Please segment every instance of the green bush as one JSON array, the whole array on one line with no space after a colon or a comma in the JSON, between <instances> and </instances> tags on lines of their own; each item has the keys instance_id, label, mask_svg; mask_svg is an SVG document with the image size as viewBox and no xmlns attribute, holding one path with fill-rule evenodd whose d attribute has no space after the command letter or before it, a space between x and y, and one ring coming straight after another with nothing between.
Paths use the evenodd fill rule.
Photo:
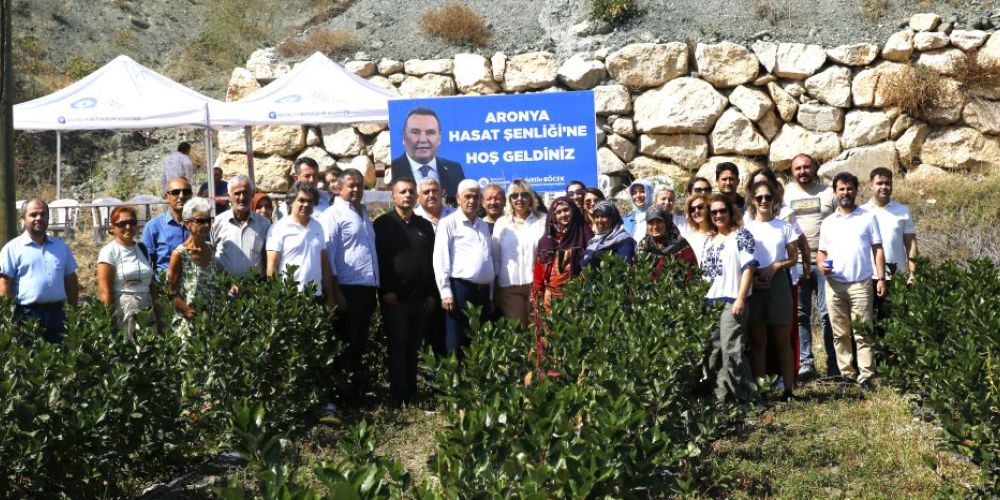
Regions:
<instances>
[{"instance_id":1,"label":"green bush","mask_svg":"<svg viewBox=\"0 0 1000 500\"><path fill-rule=\"evenodd\" d=\"M68 312L66 341L55 346L36 339L36 334L13 324L9 299L0 300L0 469L0 490L10 497L87 497L128 494L138 488L140 479L158 478L229 443L230 429L228 409L243 399L266 408L274 423L288 430L303 424L333 383L330 366L340 347L327 333L333 326L333 316L285 281L241 281L239 296L200 307L191 337L183 341L172 333L158 334L154 329L140 328L133 343L115 328L109 311L99 302L87 302Z\"/></svg>"},{"instance_id":2,"label":"green bush","mask_svg":"<svg viewBox=\"0 0 1000 500\"><path fill-rule=\"evenodd\" d=\"M622 22L635 14L637 9L635 0L590 0L590 15L591 19L599 20L614 24Z\"/></svg>"},{"instance_id":3,"label":"green bush","mask_svg":"<svg viewBox=\"0 0 1000 500\"><path fill-rule=\"evenodd\" d=\"M882 324L885 330L884 337L876 340L876 347L889 362L879 370L901 390L918 395L920 406L936 415L955 448L979 464L984 475L985 493L994 496L1000 493L1000 394L995 356L1000 352L1000 312L995 299L1000 295L1000 275L995 265L985 258L963 264L953 261L932 264L924 259L918 266L918 280L913 287L893 287L890 294L892 316Z\"/></svg>"},{"instance_id":4,"label":"green bush","mask_svg":"<svg viewBox=\"0 0 1000 500\"><path fill-rule=\"evenodd\" d=\"M437 435L438 449L430 464L447 498L471 493L476 497L619 497L658 496L689 490L691 484L683 474L706 442L716 436L719 415L711 403L694 396L701 373L699 366L716 314L705 314L703 281L684 282L684 272L669 273L659 282L646 281L650 268L646 263L633 270L615 260L586 275L586 290L579 284L572 285L545 320L548 346L543 359L536 365L533 335L511 322L471 326L475 336L462 364L454 358L430 359L426 369L446 406L447 427Z\"/></svg>"}]
</instances>

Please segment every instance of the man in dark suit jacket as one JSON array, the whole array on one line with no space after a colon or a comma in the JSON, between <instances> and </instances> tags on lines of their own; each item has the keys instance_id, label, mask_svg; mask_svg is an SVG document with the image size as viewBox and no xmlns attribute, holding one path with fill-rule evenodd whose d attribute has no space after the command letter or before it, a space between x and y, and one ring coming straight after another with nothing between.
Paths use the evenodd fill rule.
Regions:
<instances>
[{"instance_id":1,"label":"man in dark suit jacket","mask_svg":"<svg viewBox=\"0 0 1000 500\"><path fill-rule=\"evenodd\" d=\"M407 115L403 132L403 137L406 153L394 159L391 165L392 178L412 177L418 182L425 177L433 177L439 181L446 198L453 199L457 194L457 185L466 178L462 166L457 162L436 156L441 140L441 127L436 113L428 108L414 108Z\"/></svg>"}]
</instances>

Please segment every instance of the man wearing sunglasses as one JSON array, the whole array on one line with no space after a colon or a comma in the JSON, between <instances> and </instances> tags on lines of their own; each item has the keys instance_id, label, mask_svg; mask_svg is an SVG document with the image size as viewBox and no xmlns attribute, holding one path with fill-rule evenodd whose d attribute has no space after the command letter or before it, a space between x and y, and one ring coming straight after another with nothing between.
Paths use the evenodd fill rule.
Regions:
<instances>
[{"instance_id":1,"label":"man wearing sunglasses","mask_svg":"<svg viewBox=\"0 0 1000 500\"><path fill-rule=\"evenodd\" d=\"M580 181L572 180L567 186L566 193L581 210L583 209L583 201L587 192L586 186Z\"/></svg>"},{"instance_id":2,"label":"man wearing sunglasses","mask_svg":"<svg viewBox=\"0 0 1000 500\"><path fill-rule=\"evenodd\" d=\"M150 260L154 263L156 272L166 271L169 265L171 252L185 241L189 235L183 224L182 210L185 202L191 199L193 193L190 182L182 176L171 180L168 184L164 194L168 208L167 212L150 220L144 227L141 240L150 253Z\"/></svg>"},{"instance_id":3,"label":"man wearing sunglasses","mask_svg":"<svg viewBox=\"0 0 1000 500\"><path fill-rule=\"evenodd\" d=\"M25 230L23 234L7 243L0 251L0 296L15 296L14 315L17 320L32 319L37 320L42 328L43 337L50 342L60 343L66 330L64 305L67 301L74 306L78 303L79 289L76 261L67 245L59 239L46 233L49 219L49 207L42 199L34 198L24 204L22 217Z\"/></svg>"}]
</instances>

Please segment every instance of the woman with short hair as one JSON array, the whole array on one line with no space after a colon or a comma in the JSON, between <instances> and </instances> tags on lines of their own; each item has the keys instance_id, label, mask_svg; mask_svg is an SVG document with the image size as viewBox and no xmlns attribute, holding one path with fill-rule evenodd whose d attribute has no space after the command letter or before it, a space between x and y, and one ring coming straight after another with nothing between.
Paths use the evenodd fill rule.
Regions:
<instances>
[{"instance_id":1,"label":"woman with short hair","mask_svg":"<svg viewBox=\"0 0 1000 500\"><path fill-rule=\"evenodd\" d=\"M137 326L137 315L142 311L152 311L157 297L157 289L153 279L155 272L148 250L142 243L134 241L138 231L138 217L136 207L123 205L112 209L108 219L111 226L109 232L114 238L100 250L97 263L97 277L100 301L113 309L115 319L119 327L123 328L131 339Z\"/></svg>"},{"instance_id":2,"label":"woman with short hair","mask_svg":"<svg viewBox=\"0 0 1000 500\"><path fill-rule=\"evenodd\" d=\"M496 291L500 311L506 317L518 320L524 326L528 326L531 309L531 290L533 278L534 260L539 241L545 232L546 220L546 213L541 209L538 196L527 181L520 179L512 181L508 189L508 201L505 214L497 220L492 235L494 268L497 272L498 287Z\"/></svg>"},{"instance_id":3,"label":"woman with short hair","mask_svg":"<svg viewBox=\"0 0 1000 500\"><path fill-rule=\"evenodd\" d=\"M171 303L178 314L174 316L173 325L177 334L183 337L190 336L190 322L199 311L194 307L203 307L221 299L221 291L218 285L218 277L221 269L215 258L215 248L207 239L213 220L211 203L207 198L195 197L185 202L182 212L183 223L189 234L188 238L172 252L167 273L167 292L171 299Z\"/></svg>"},{"instance_id":4,"label":"woman with short hair","mask_svg":"<svg viewBox=\"0 0 1000 500\"><path fill-rule=\"evenodd\" d=\"M702 249L707 238L707 233L703 232L701 224L707 212L708 196L699 193L689 196L685 204L686 224L683 229L679 228L681 234L691 246L694 252L696 259L700 259Z\"/></svg>"}]
</instances>

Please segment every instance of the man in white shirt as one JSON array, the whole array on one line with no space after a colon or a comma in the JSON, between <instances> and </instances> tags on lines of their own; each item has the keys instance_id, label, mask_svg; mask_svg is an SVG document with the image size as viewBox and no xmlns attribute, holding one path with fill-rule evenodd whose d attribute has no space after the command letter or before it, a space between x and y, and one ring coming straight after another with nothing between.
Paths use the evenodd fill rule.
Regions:
<instances>
[{"instance_id":1,"label":"man in white shirt","mask_svg":"<svg viewBox=\"0 0 1000 500\"><path fill-rule=\"evenodd\" d=\"M330 205L330 193L325 189L319 190L320 172L318 163L312 158L303 156L299 158L294 162L292 171L293 183L303 182L317 189L319 193L319 198L313 207L312 214L313 218L318 218ZM288 209L286 205L291 202L286 203L279 203L277 209L277 218L279 219L287 215Z\"/></svg>"},{"instance_id":2,"label":"man in white shirt","mask_svg":"<svg viewBox=\"0 0 1000 500\"><path fill-rule=\"evenodd\" d=\"M355 399L361 394L364 384L360 378L362 357L365 351L372 316L375 310L379 277L374 228L365 206L361 201L364 193L364 175L357 169L350 168L343 171L338 181L339 195L330 207L318 219L324 230L326 241L326 248L331 270L337 281L346 302L346 309L337 325L337 335L346 346L335 366L347 370L348 387L342 388L341 396L348 399Z\"/></svg>"},{"instance_id":3,"label":"man in white shirt","mask_svg":"<svg viewBox=\"0 0 1000 500\"><path fill-rule=\"evenodd\" d=\"M425 178L417 182L418 196L418 206L414 211L414 213L428 220L437 232L439 221L450 214L455 212L455 208L445 205L443 199L443 195L440 184L437 180L430 178Z\"/></svg>"},{"instance_id":4,"label":"man in white shirt","mask_svg":"<svg viewBox=\"0 0 1000 500\"><path fill-rule=\"evenodd\" d=\"M248 176L240 174L229 180L227 187L231 209L216 216L209 236L216 249L216 257L226 272L234 276L244 276L250 273L256 273L260 276L264 276L266 272L265 247L267 235L271 225L270 221L251 210L250 203L254 193Z\"/></svg>"},{"instance_id":5,"label":"man in white shirt","mask_svg":"<svg viewBox=\"0 0 1000 500\"><path fill-rule=\"evenodd\" d=\"M459 210L441 220L436 236L433 257L435 281L441 296L441 304L445 314L445 348L448 353L457 352L461 356L460 348L467 343L465 331L468 326L468 319L463 312L468 303L481 308L480 317L482 321L486 319L492 296L492 286L496 275L493 265L491 236L486 222L477 216L483 198L478 183L470 178L459 183L457 190Z\"/></svg>"},{"instance_id":6,"label":"man in white shirt","mask_svg":"<svg viewBox=\"0 0 1000 500\"><path fill-rule=\"evenodd\" d=\"M822 222L815 264L827 278L826 293L833 333L838 366L844 377L857 381L865 391L871 387L871 378L874 374L874 364L868 340L852 328L855 321L871 321L873 316L874 296L884 297L886 292L885 277L885 260L879 226L874 214L857 206L855 202L859 182L856 176L843 171L834 178L833 183L838 209ZM852 338L857 352L857 370L853 366ZM876 287L872 290L871 281L873 274L876 279Z\"/></svg>"},{"instance_id":7,"label":"man in white shirt","mask_svg":"<svg viewBox=\"0 0 1000 500\"><path fill-rule=\"evenodd\" d=\"M189 156L191 148L190 142L181 142L175 151L165 158L162 165L161 182L161 192L166 192L167 184L172 180L179 177L183 177L189 181L193 181L194 167L193 162Z\"/></svg>"},{"instance_id":8,"label":"man in white shirt","mask_svg":"<svg viewBox=\"0 0 1000 500\"><path fill-rule=\"evenodd\" d=\"M815 293L817 306L815 312L819 317L822 330L826 356L827 376L839 376L833 343L833 333L827 308L825 289L826 276L812 265L819 239L821 222L835 210L836 202L832 188L817 181L818 164L808 155L801 154L792 159L791 174L795 182L790 182L785 186L784 201L792 210L796 221L804 233L811 252L802 252L798 295L798 314L800 361L799 377L803 378L814 374L814 359L812 351L813 295Z\"/></svg>"},{"instance_id":9,"label":"man in white shirt","mask_svg":"<svg viewBox=\"0 0 1000 500\"><path fill-rule=\"evenodd\" d=\"M672 186L665 185L656 189L654 196L654 205L663 206L671 217L673 223L683 235L688 227L686 217L675 213L676 191Z\"/></svg>"}]
</instances>

